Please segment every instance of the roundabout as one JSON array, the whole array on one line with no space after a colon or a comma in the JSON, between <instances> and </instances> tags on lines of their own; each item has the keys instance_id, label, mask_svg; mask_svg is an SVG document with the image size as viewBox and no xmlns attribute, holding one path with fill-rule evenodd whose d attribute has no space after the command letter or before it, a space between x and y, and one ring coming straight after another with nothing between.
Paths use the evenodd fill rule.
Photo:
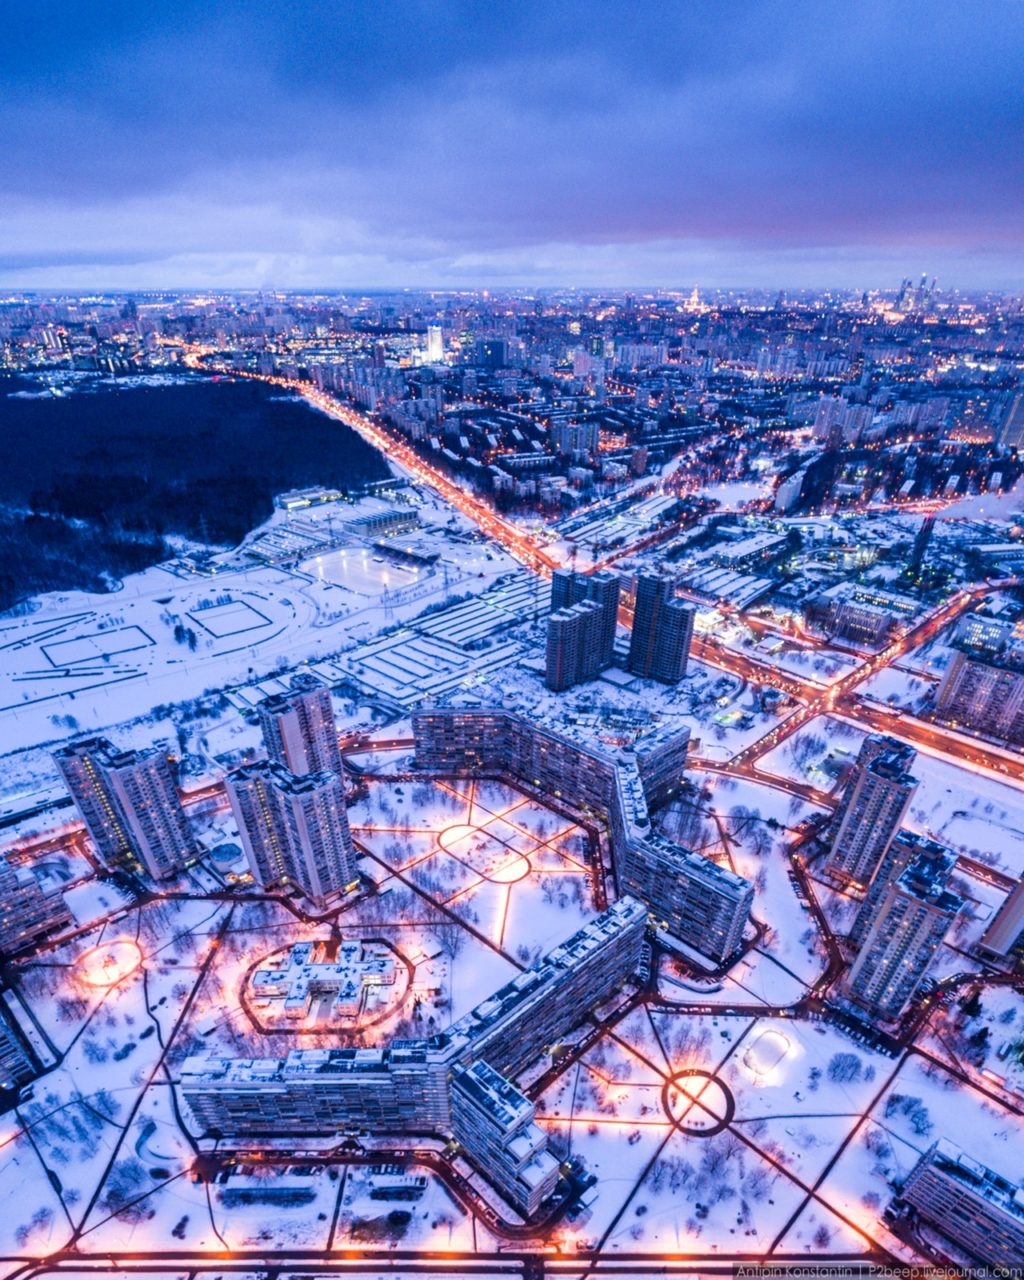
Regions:
<instances>
[{"instance_id":1,"label":"roundabout","mask_svg":"<svg viewBox=\"0 0 1024 1280\"><path fill-rule=\"evenodd\" d=\"M710 1138L724 1131L732 1121L736 1111L735 1100L730 1090L718 1077L703 1069L691 1068L680 1072L665 1082L662 1091L662 1104L666 1115L675 1128L684 1135L699 1138Z\"/></svg>"}]
</instances>

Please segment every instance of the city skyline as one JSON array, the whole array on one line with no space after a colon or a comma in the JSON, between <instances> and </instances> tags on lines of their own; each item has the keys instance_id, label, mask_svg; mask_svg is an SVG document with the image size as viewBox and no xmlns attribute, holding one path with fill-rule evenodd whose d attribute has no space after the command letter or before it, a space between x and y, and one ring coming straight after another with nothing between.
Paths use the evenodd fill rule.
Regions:
<instances>
[{"instance_id":1,"label":"city skyline","mask_svg":"<svg viewBox=\"0 0 1024 1280\"><path fill-rule=\"evenodd\" d=\"M612 5L516 5L499 15L468 5L306 6L300 18L264 4L137 9L114 2L101 24L82 6L13 7L1 62L6 86L0 286L7 289L521 287L873 287L924 273L963 289L1023 286L1024 221L1019 200L1024 112L1014 88L1024 36L1024 9L1001 0L965 8L945 3L858 6L744 3L625 14Z\"/></svg>"},{"instance_id":2,"label":"city skyline","mask_svg":"<svg viewBox=\"0 0 1024 1280\"><path fill-rule=\"evenodd\" d=\"M0 1279L181 1275L193 1280L515 1275L523 1280L742 1274L1024 1276L1024 94L1024 0L696 0L665 6L542 0L216 0L9 0L0 50L0 1024Z\"/></svg>"}]
</instances>

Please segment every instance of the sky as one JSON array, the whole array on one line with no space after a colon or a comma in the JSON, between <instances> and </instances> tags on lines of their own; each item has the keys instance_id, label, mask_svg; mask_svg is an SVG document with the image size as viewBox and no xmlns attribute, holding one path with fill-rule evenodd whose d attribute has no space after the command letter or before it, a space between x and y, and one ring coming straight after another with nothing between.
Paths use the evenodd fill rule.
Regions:
<instances>
[{"instance_id":1,"label":"sky","mask_svg":"<svg viewBox=\"0 0 1024 1280\"><path fill-rule=\"evenodd\" d=\"M4 0L0 46L0 285L11 289L515 287L894 287L904 275L936 274L946 287L1024 289L1024 0L424 0L131 0Z\"/></svg>"}]
</instances>

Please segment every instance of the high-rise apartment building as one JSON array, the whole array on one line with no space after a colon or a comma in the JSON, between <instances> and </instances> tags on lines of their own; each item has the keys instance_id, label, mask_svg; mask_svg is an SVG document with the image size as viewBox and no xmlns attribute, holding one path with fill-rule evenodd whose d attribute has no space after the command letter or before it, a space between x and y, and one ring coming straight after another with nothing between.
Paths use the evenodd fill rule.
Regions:
<instances>
[{"instance_id":1,"label":"high-rise apartment building","mask_svg":"<svg viewBox=\"0 0 1024 1280\"><path fill-rule=\"evenodd\" d=\"M330 689L312 674L304 673L292 678L289 690L269 697L259 704L258 712L265 745L271 759L295 774L302 775L330 770L343 777L343 766Z\"/></svg>"},{"instance_id":2,"label":"high-rise apartment building","mask_svg":"<svg viewBox=\"0 0 1024 1280\"><path fill-rule=\"evenodd\" d=\"M937 716L957 727L1016 744L1024 743L1024 672L1016 665L996 659L983 661L958 649L954 654L945 672L936 698L935 709Z\"/></svg>"},{"instance_id":3,"label":"high-rise apartment building","mask_svg":"<svg viewBox=\"0 0 1024 1280\"><path fill-rule=\"evenodd\" d=\"M612 756L510 713L495 709L432 708L412 715L418 768L460 774L497 773L539 788L589 821L607 823L618 888L646 903L652 915L685 945L719 962L734 954L740 945L754 895L751 883L709 859L651 831L647 797L666 799L684 758L687 739L665 740Z\"/></svg>"},{"instance_id":4,"label":"high-rise apartment building","mask_svg":"<svg viewBox=\"0 0 1024 1280\"><path fill-rule=\"evenodd\" d=\"M130 751L118 753L108 758L105 768L110 789L122 813L134 848L149 874L158 880L170 877L182 869L198 852L178 794L176 773L165 751L153 748L143 751Z\"/></svg>"},{"instance_id":5,"label":"high-rise apartment building","mask_svg":"<svg viewBox=\"0 0 1024 1280\"><path fill-rule=\"evenodd\" d=\"M639 771L647 804L652 809L660 808L671 801L679 791L684 781L690 738L688 729L673 725L667 729L646 735L633 746L624 748L624 753L633 755Z\"/></svg>"},{"instance_id":6,"label":"high-rise apartment building","mask_svg":"<svg viewBox=\"0 0 1024 1280\"><path fill-rule=\"evenodd\" d=\"M565 421L552 423L550 430L550 438L552 446L559 454L570 455L581 453L592 454L597 451L599 440L599 424L595 419L581 421ZM603 362L599 363L603 376Z\"/></svg>"},{"instance_id":7,"label":"high-rise apartment building","mask_svg":"<svg viewBox=\"0 0 1024 1280\"><path fill-rule=\"evenodd\" d=\"M844 983L845 990L851 999L870 1010L873 1015L888 1020L896 1018L914 994L953 921L963 905L962 900L945 887L956 862L955 855L940 847L922 854L897 878L889 884Z\"/></svg>"},{"instance_id":8,"label":"high-rise apartment building","mask_svg":"<svg viewBox=\"0 0 1024 1280\"><path fill-rule=\"evenodd\" d=\"M549 689L559 692L595 678L601 670L599 655L602 627L602 609L596 601L585 600L554 612L549 616L547 632L545 681Z\"/></svg>"},{"instance_id":9,"label":"high-rise apartment building","mask_svg":"<svg viewBox=\"0 0 1024 1280\"><path fill-rule=\"evenodd\" d=\"M754 887L748 880L659 834L653 832L643 840L630 843L623 859L619 880L625 890L646 902L661 926L687 946L719 963L734 956L742 944L744 929L753 905Z\"/></svg>"},{"instance_id":10,"label":"high-rise apartment building","mask_svg":"<svg viewBox=\"0 0 1024 1280\"><path fill-rule=\"evenodd\" d=\"M72 923L72 916L58 890L44 891L29 868L13 866L6 858L0 857L0 956L11 956L52 933Z\"/></svg>"},{"instance_id":11,"label":"high-rise apartment building","mask_svg":"<svg viewBox=\"0 0 1024 1280\"><path fill-rule=\"evenodd\" d=\"M277 763L263 761L239 768L227 776L226 789L253 877L264 887L289 883L320 906L358 880L358 874L346 807L343 784L338 774L328 771L296 776Z\"/></svg>"},{"instance_id":12,"label":"high-rise apartment building","mask_svg":"<svg viewBox=\"0 0 1024 1280\"><path fill-rule=\"evenodd\" d=\"M900 876L912 862L924 855L931 858L952 856L950 850L943 845L902 828L893 839L881 861L855 918L849 937L851 944L855 947L860 947L878 913L879 908L890 884Z\"/></svg>"},{"instance_id":13,"label":"high-rise apartment building","mask_svg":"<svg viewBox=\"0 0 1024 1280\"><path fill-rule=\"evenodd\" d=\"M157 880L173 876L198 852L178 796L176 773L165 751L155 748L142 751L118 751L105 738L92 738L72 743L56 752L53 756L105 865L141 867Z\"/></svg>"},{"instance_id":14,"label":"high-rise apartment building","mask_svg":"<svg viewBox=\"0 0 1024 1280\"><path fill-rule=\"evenodd\" d=\"M1024 879L1020 879L1011 891L991 920L980 941L979 947L992 956L1003 960L1024 958Z\"/></svg>"},{"instance_id":15,"label":"high-rise apartment building","mask_svg":"<svg viewBox=\"0 0 1024 1280\"><path fill-rule=\"evenodd\" d=\"M846 883L863 886L870 883L901 825L918 782L909 772L916 755L913 749L893 738L883 735L871 735L863 742L842 800L833 820L831 846L825 865L830 873Z\"/></svg>"},{"instance_id":16,"label":"high-rise apartment building","mask_svg":"<svg viewBox=\"0 0 1024 1280\"><path fill-rule=\"evenodd\" d=\"M639 676L670 684L677 683L686 673L695 616L694 606L674 597L672 579L661 575L640 574L637 583L633 624L628 661L629 671Z\"/></svg>"},{"instance_id":17,"label":"high-rise apartment building","mask_svg":"<svg viewBox=\"0 0 1024 1280\"><path fill-rule=\"evenodd\" d=\"M471 1064L458 1066L453 1070L450 1095L452 1135L503 1189L516 1207L531 1217L555 1189L559 1176L559 1163L548 1149L548 1135L535 1122L535 1106L514 1084L481 1060Z\"/></svg>"},{"instance_id":18,"label":"high-rise apartment building","mask_svg":"<svg viewBox=\"0 0 1024 1280\"><path fill-rule=\"evenodd\" d=\"M111 792L105 772L106 761L117 754L112 744L103 736L77 740L57 750L53 757L75 803L100 858L106 866L114 868L136 862L136 855L123 816Z\"/></svg>"},{"instance_id":19,"label":"high-rise apartment building","mask_svg":"<svg viewBox=\"0 0 1024 1280\"><path fill-rule=\"evenodd\" d=\"M924 563L933 533L936 519L935 515L929 514L924 517L920 528L915 536L910 564L910 572L915 577L919 575Z\"/></svg>"},{"instance_id":20,"label":"high-rise apartment building","mask_svg":"<svg viewBox=\"0 0 1024 1280\"><path fill-rule=\"evenodd\" d=\"M565 569L556 569L552 574L551 605L553 613L584 601L596 602L600 607L601 628L597 635L597 662L600 670L612 663L617 626L620 595L620 585L618 575L609 571L601 571L588 575Z\"/></svg>"},{"instance_id":21,"label":"high-rise apartment building","mask_svg":"<svg viewBox=\"0 0 1024 1280\"><path fill-rule=\"evenodd\" d=\"M1024 1258L1024 1185L999 1174L967 1155L946 1139L940 1139L923 1155L907 1177L898 1198L904 1204L913 1209L921 1220L952 1243L955 1251L965 1253L988 1269L985 1274L1010 1276L1018 1273Z\"/></svg>"}]
</instances>

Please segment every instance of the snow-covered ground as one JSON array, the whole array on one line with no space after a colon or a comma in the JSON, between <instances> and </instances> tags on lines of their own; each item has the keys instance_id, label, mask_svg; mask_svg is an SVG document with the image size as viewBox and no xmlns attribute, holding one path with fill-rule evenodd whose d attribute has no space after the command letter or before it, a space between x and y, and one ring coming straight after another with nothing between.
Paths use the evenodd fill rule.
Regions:
<instances>
[{"instance_id":1,"label":"snow-covered ground","mask_svg":"<svg viewBox=\"0 0 1024 1280\"><path fill-rule=\"evenodd\" d=\"M947 844L956 851L1015 876L1024 875L1024 789L973 769L965 769L949 758L918 751L912 772L919 781L905 823L911 829ZM758 761L761 768L780 778L808 782L821 789L832 789L843 769L852 764L865 732L835 717L817 717Z\"/></svg>"},{"instance_id":2,"label":"snow-covered ground","mask_svg":"<svg viewBox=\"0 0 1024 1280\"><path fill-rule=\"evenodd\" d=\"M270 529L287 533L290 522L322 523L324 534L345 543L339 549L283 566L253 563L233 551L214 561L218 572L206 577L162 565L128 577L113 594L62 593L37 598L32 612L0 620L0 736L7 752L62 740L77 728L93 731L132 720L159 705L173 704L268 673L279 665L326 658L377 634L383 624L400 624L447 597L477 593L518 566L503 551L466 535L462 518L425 508L422 517L435 522L420 533L439 559L412 569L387 558L353 534L346 534L338 523L390 508L380 499L366 499L337 513L329 505L291 518L279 512L248 541L253 542Z\"/></svg>"}]
</instances>

